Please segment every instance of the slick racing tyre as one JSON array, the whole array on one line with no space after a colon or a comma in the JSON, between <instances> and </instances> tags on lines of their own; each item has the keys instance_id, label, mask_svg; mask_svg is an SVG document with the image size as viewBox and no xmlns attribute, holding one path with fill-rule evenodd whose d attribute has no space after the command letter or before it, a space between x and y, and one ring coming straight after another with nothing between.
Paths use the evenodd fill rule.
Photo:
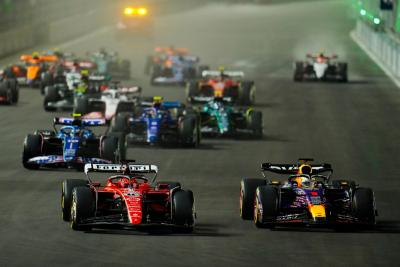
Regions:
<instances>
[{"instance_id":1,"label":"slick racing tyre","mask_svg":"<svg viewBox=\"0 0 400 267\"><path fill-rule=\"evenodd\" d=\"M124 160L126 159L127 141L125 132L111 132L107 135L110 137L114 137L118 139L118 146L119 156L119 160Z\"/></svg>"},{"instance_id":2,"label":"slick racing tyre","mask_svg":"<svg viewBox=\"0 0 400 267\"><path fill-rule=\"evenodd\" d=\"M53 75L51 73L47 72L45 73L43 73L42 78L40 84L40 91L43 96L45 93L45 87L50 86L52 86L54 83Z\"/></svg>"},{"instance_id":3,"label":"slick racing tyre","mask_svg":"<svg viewBox=\"0 0 400 267\"><path fill-rule=\"evenodd\" d=\"M40 156L41 154L42 137L39 135L34 135L30 134L28 135L27 135L24 141L24 146L23 151L22 162L24 167L28 169L38 169L39 165L38 164L28 163L28 160L35 157Z\"/></svg>"},{"instance_id":4,"label":"slick racing tyre","mask_svg":"<svg viewBox=\"0 0 400 267\"><path fill-rule=\"evenodd\" d=\"M176 225L184 227L184 231L188 232L192 232L194 228L195 218L194 199L193 192L189 190L179 190L174 193L172 197L173 212L172 216L172 220Z\"/></svg>"},{"instance_id":5,"label":"slick racing tyre","mask_svg":"<svg viewBox=\"0 0 400 267\"><path fill-rule=\"evenodd\" d=\"M118 163L121 159L121 152L119 146L119 141L117 137L115 136L105 136L102 141L101 145L101 149L102 153L101 156L102 158L110 161L113 163Z\"/></svg>"},{"instance_id":6,"label":"slick racing tyre","mask_svg":"<svg viewBox=\"0 0 400 267\"><path fill-rule=\"evenodd\" d=\"M374 225L375 223L375 200L373 191L369 188L357 188L353 194L352 209L354 216L360 220L360 222L369 224L370 225Z\"/></svg>"},{"instance_id":7,"label":"slick racing tyre","mask_svg":"<svg viewBox=\"0 0 400 267\"><path fill-rule=\"evenodd\" d=\"M279 202L278 204L279 196L278 198L277 188L267 185L259 186L256 190L255 196L254 211L254 224L259 228L273 228L276 217L278 213L278 208Z\"/></svg>"},{"instance_id":8,"label":"slick racing tyre","mask_svg":"<svg viewBox=\"0 0 400 267\"><path fill-rule=\"evenodd\" d=\"M192 116L185 116L181 122L179 124L179 136L181 144L185 146L195 147L199 146L200 142L200 130L198 121L197 117L190 115Z\"/></svg>"},{"instance_id":9,"label":"slick racing tyre","mask_svg":"<svg viewBox=\"0 0 400 267\"><path fill-rule=\"evenodd\" d=\"M294 77L294 81L298 82L303 81L304 77L304 69L303 62L296 62L295 64Z\"/></svg>"},{"instance_id":10,"label":"slick racing tyre","mask_svg":"<svg viewBox=\"0 0 400 267\"><path fill-rule=\"evenodd\" d=\"M14 79L9 79L11 80L7 80L8 85L11 90L11 100L13 104L17 103L19 99L19 89L17 81Z\"/></svg>"},{"instance_id":11,"label":"slick racing tyre","mask_svg":"<svg viewBox=\"0 0 400 267\"><path fill-rule=\"evenodd\" d=\"M76 97L74 101L74 113L84 115L88 113L89 113L89 101L87 97L85 96L79 96L81 97Z\"/></svg>"},{"instance_id":12,"label":"slick racing tyre","mask_svg":"<svg viewBox=\"0 0 400 267\"><path fill-rule=\"evenodd\" d=\"M242 105L246 106L250 105L254 105L255 101L255 87L254 82L250 81L244 81L240 84L239 89L239 104Z\"/></svg>"},{"instance_id":13,"label":"slick racing tyre","mask_svg":"<svg viewBox=\"0 0 400 267\"><path fill-rule=\"evenodd\" d=\"M338 63L338 74L340 78L339 77L339 81L344 83L347 82L348 82L348 67L347 63Z\"/></svg>"},{"instance_id":14,"label":"slick racing tyre","mask_svg":"<svg viewBox=\"0 0 400 267\"><path fill-rule=\"evenodd\" d=\"M52 86L48 86L45 91L44 102L43 104L46 111L54 111L57 109L54 107L49 106L49 103L54 103L60 100L58 89Z\"/></svg>"},{"instance_id":15,"label":"slick racing tyre","mask_svg":"<svg viewBox=\"0 0 400 267\"><path fill-rule=\"evenodd\" d=\"M112 119L111 124L110 132L118 132L127 133L128 131L128 119L126 113L119 113Z\"/></svg>"},{"instance_id":16,"label":"slick racing tyre","mask_svg":"<svg viewBox=\"0 0 400 267\"><path fill-rule=\"evenodd\" d=\"M71 210L70 219L70 225L73 230L83 231L84 230L90 230L90 227L82 224L84 220L89 218L93 216L94 212L95 200L92 192L90 188L86 187L75 187L72 192Z\"/></svg>"},{"instance_id":17,"label":"slick racing tyre","mask_svg":"<svg viewBox=\"0 0 400 267\"><path fill-rule=\"evenodd\" d=\"M71 210L72 196L73 189L76 187L83 187L88 185L87 181L79 179L67 179L62 182L61 206L62 214L62 219L67 222L70 221Z\"/></svg>"},{"instance_id":18,"label":"slick racing tyre","mask_svg":"<svg viewBox=\"0 0 400 267\"><path fill-rule=\"evenodd\" d=\"M193 97L196 96L198 89L198 83L195 81L189 81L186 86L186 98L188 103L191 103L193 101Z\"/></svg>"},{"instance_id":19,"label":"slick racing tyre","mask_svg":"<svg viewBox=\"0 0 400 267\"><path fill-rule=\"evenodd\" d=\"M263 134L263 128L262 113L259 111L252 111L247 117L247 124L249 129L252 130L253 136L256 138L262 138Z\"/></svg>"},{"instance_id":20,"label":"slick racing tyre","mask_svg":"<svg viewBox=\"0 0 400 267\"><path fill-rule=\"evenodd\" d=\"M255 194L257 187L261 186L266 185L266 180L262 179L248 178L243 178L241 182L240 191L240 197L239 201L240 209L240 217L244 220L253 220L254 204Z\"/></svg>"}]
</instances>

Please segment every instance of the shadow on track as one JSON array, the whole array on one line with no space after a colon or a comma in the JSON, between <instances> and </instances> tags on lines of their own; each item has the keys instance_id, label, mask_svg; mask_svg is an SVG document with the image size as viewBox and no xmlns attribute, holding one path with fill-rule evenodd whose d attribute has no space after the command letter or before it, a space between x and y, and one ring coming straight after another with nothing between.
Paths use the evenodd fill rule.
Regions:
<instances>
[{"instance_id":1,"label":"shadow on track","mask_svg":"<svg viewBox=\"0 0 400 267\"><path fill-rule=\"evenodd\" d=\"M386 220L382 221L378 221L376 225L373 227L358 226L354 226L335 228L310 227L278 227L271 230L273 231L291 232L322 233L346 233L369 234L400 234L400 221L392 220Z\"/></svg>"},{"instance_id":2,"label":"shadow on track","mask_svg":"<svg viewBox=\"0 0 400 267\"><path fill-rule=\"evenodd\" d=\"M94 229L90 231L84 233L91 234L98 234L121 235L144 236L183 236L194 237L192 236L199 237L228 237L235 236L239 235L235 233L220 232L220 229L224 229L225 226L217 224L197 224L194 231L191 233L186 233L172 230L172 228L166 227L159 227L145 230L143 229L120 229L116 228L100 229Z\"/></svg>"}]
</instances>

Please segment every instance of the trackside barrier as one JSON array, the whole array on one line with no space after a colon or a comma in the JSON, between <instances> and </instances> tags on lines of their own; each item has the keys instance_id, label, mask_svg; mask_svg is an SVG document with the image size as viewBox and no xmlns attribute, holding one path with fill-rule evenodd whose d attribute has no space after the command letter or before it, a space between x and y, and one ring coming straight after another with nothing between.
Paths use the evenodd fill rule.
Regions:
<instances>
[{"instance_id":1,"label":"trackside barrier","mask_svg":"<svg viewBox=\"0 0 400 267\"><path fill-rule=\"evenodd\" d=\"M388 33L383 31L376 31L365 23L361 21L357 21L356 27L352 34L355 39L364 50L369 54L370 54L373 60L377 61L376 63L382 67L385 72L389 72L390 76L394 79L397 84L400 84L400 41L395 38Z\"/></svg>"}]
</instances>

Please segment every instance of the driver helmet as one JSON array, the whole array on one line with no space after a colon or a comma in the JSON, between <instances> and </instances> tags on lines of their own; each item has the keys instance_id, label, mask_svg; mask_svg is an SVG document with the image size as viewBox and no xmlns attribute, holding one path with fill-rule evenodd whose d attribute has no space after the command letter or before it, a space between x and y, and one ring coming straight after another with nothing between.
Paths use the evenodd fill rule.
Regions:
<instances>
[{"instance_id":1,"label":"driver helmet","mask_svg":"<svg viewBox=\"0 0 400 267\"><path fill-rule=\"evenodd\" d=\"M39 60L39 52L36 52L36 51L32 53L32 58L35 60Z\"/></svg>"},{"instance_id":2,"label":"driver helmet","mask_svg":"<svg viewBox=\"0 0 400 267\"><path fill-rule=\"evenodd\" d=\"M159 96L155 96L154 98L153 96L153 103L152 107L157 109L160 108L163 100L163 98Z\"/></svg>"},{"instance_id":3,"label":"driver helmet","mask_svg":"<svg viewBox=\"0 0 400 267\"><path fill-rule=\"evenodd\" d=\"M297 181L297 186L300 187L310 187L311 183L310 175L312 174L312 168L310 165L306 164L301 164L298 171L298 174L308 175L308 177L303 176L299 176L295 178L296 183Z\"/></svg>"}]
</instances>

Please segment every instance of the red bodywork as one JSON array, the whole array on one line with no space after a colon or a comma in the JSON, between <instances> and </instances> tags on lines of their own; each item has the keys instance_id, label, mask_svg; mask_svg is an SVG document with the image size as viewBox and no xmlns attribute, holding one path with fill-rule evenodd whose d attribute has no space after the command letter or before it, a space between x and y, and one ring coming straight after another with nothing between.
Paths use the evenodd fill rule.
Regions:
<instances>
[{"instance_id":1,"label":"red bodywork","mask_svg":"<svg viewBox=\"0 0 400 267\"><path fill-rule=\"evenodd\" d=\"M199 83L199 87L201 91L203 90L207 90L212 89L214 98L215 97L223 97L227 94L225 92L227 88L231 88L240 86L238 82L232 79L228 78L212 78L212 79L200 81ZM230 91L230 96L232 96L231 93L234 93Z\"/></svg>"},{"instance_id":2,"label":"red bodywork","mask_svg":"<svg viewBox=\"0 0 400 267\"><path fill-rule=\"evenodd\" d=\"M126 213L130 224L135 225L148 223L147 218L155 218L169 217L164 215L170 214L170 191L168 186L164 187L159 183L156 188L152 186L146 181L139 182L135 179L119 178L117 182L110 178L104 187L99 184L93 184L94 188L98 195L97 211L101 213L106 213L110 210L114 209L118 207L123 213Z\"/></svg>"}]
</instances>

